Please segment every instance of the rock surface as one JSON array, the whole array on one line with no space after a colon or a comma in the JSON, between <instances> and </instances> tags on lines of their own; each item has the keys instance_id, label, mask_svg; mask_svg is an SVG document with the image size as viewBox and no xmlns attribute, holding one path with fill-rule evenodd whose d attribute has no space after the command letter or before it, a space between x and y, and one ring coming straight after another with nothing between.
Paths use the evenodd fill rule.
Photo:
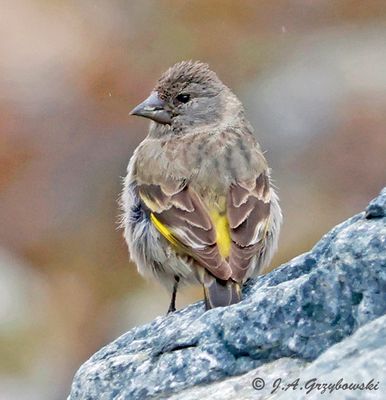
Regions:
<instances>
[{"instance_id":1,"label":"rock surface","mask_svg":"<svg viewBox=\"0 0 386 400\"><path fill-rule=\"evenodd\" d=\"M300 373L299 378L299 386L308 382L309 393L306 393L307 389L303 391L296 390L296 400L320 398L322 389L313 388L313 379L317 379L316 383L337 383L342 378L341 384L348 383L362 383L367 384L372 381L374 388L365 390L336 389L332 391L327 390L323 395L329 399L343 400L356 399L385 399L386 391L386 314L360 328L351 336L330 348ZM278 396L276 400L293 400L295 391L288 390Z\"/></svg>"},{"instance_id":2,"label":"rock surface","mask_svg":"<svg viewBox=\"0 0 386 400\"><path fill-rule=\"evenodd\" d=\"M313 249L264 276L251 280L244 290L244 300L236 305L204 312L203 302L197 303L166 317L159 317L147 325L133 329L99 351L82 366L75 376L69 400L155 399L234 399L236 391L239 399L293 398L294 392L280 390L271 395L268 389L274 380L281 377L284 382L299 377L299 382L312 378L318 378L318 382L335 382L340 378L346 378L348 382L379 380L379 371L385 371L386 317L381 318L386 312L386 188L372 201L365 212L357 215L339 225L323 237ZM383 378L378 391L337 391L326 396L340 398L386 398L386 382ZM252 380L258 376L266 380L266 386L261 392L252 389ZM296 398L319 396L318 392L314 391L306 396L303 392L296 392Z\"/></svg>"}]
</instances>

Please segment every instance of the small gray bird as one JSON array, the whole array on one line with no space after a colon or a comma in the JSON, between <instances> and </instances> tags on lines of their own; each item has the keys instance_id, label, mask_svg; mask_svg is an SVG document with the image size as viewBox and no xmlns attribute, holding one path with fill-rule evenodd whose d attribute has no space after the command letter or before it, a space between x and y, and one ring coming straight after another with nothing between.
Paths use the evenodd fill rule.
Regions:
<instances>
[{"instance_id":1,"label":"small gray bird","mask_svg":"<svg viewBox=\"0 0 386 400\"><path fill-rule=\"evenodd\" d=\"M132 260L136 263L140 274L153 277L162 282L173 294L168 312L175 311L176 292L179 284L201 283L204 289L206 309L234 304L241 300L241 287L247 279L262 272L270 261L277 245L282 216L277 196L272 186L267 162L253 134L252 128L245 116L242 104L229 88L222 83L208 65L200 62L184 61L174 65L162 75L148 98L132 110L131 114L151 119L148 135L135 151L129 163L121 200L123 211L122 224Z\"/></svg>"}]
</instances>

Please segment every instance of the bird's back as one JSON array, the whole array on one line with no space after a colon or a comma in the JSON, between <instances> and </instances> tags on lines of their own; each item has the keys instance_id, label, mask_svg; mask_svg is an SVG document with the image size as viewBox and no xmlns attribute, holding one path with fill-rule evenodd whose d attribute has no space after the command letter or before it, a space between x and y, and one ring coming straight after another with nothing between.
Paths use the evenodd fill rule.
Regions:
<instances>
[{"instance_id":1,"label":"bird's back","mask_svg":"<svg viewBox=\"0 0 386 400\"><path fill-rule=\"evenodd\" d=\"M216 197L226 195L231 184L240 181L247 181L267 169L267 163L254 136L245 127L227 127L221 131L205 130L181 136L167 135L161 138L148 138L144 140L137 150L136 175L139 180L146 182L152 181L156 183L163 179L184 180L202 197L207 198L211 201L216 201Z\"/></svg>"}]
</instances>

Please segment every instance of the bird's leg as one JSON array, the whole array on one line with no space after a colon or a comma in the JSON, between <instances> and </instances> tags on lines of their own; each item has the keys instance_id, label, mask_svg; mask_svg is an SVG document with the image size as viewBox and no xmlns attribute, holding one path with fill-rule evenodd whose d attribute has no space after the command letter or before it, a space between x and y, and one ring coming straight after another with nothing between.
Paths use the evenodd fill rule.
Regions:
<instances>
[{"instance_id":1,"label":"bird's leg","mask_svg":"<svg viewBox=\"0 0 386 400\"><path fill-rule=\"evenodd\" d=\"M178 276L174 276L174 283L172 295L171 300L167 313L167 315L175 311L176 311L176 304L175 306L176 300L176 296L179 282L180 278Z\"/></svg>"}]
</instances>

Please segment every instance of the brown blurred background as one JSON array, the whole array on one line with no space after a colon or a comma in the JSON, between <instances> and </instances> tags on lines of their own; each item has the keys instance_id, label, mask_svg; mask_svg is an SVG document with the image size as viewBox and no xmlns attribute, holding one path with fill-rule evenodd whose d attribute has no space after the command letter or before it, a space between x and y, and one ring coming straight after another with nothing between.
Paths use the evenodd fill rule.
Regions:
<instances>
[{"instance_id":1,"label":"brown blurred background","mask_svg":"<svg viewBox=\"0 0 386 400\"><path fill-rule=\"evenodd\" d=\"M362 209L386 183L386 1L356 0L230 1L186 0L140 1L114 0L8 0L0 4L0 400L65 399L73 375L78 366L101 346L132 327L165 313L169 296L157 285L139 278L134 265L130 264L121 232L117 230L117 201L129 157L145 135L148 122L128 116L128 111L147 96L158 76L171 64L184 59L199 59L208 63L242 100L273 170L285 217L280 247L272 268L308 249L331 227ZM201 290L191 289L180 294L177 305L182 306L201 297Z\"/></svg>"}]
</instances>

